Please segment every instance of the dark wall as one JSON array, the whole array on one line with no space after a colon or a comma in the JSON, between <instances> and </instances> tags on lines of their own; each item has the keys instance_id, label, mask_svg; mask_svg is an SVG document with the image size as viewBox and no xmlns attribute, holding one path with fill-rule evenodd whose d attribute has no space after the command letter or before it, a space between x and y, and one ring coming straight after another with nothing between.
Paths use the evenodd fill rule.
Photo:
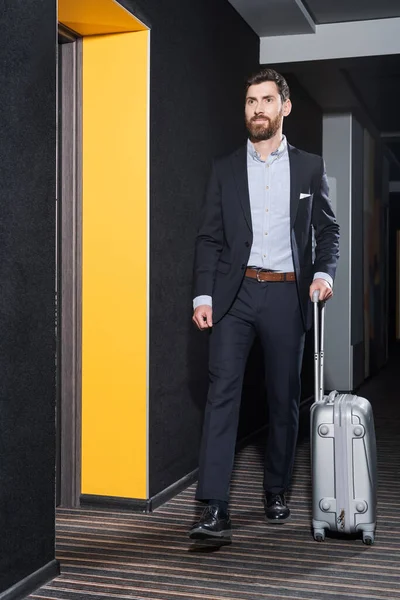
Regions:
<instances>
[{"instance_id":1,"label":"dark wall","mask_svg":"<svg viewBox=\"0 0 400 600\"><path fill-rule=\"evenodd\" d=\"M283 73L290 87L291 99L293 107L290 115L284 120L284 132L288 139L289 143L303 150L320 155L322 155L323 113L322 109L299 83L294 75L290 73ZM279 71L279 65L275 68Z\"/></svg>"},{"instance_id":2,"label":"dark wall","mask_svg":"<svg viewBox=\"0 0 400 600\"><path fill-rule=\"evenodd\" d=\"M55 44L56 4L54 0L27 0L23 2L2 2L0 26L0 139L0 469L0 593L54 559L55 397L55 339L54 326L55 238Z\"/></svg>"},{"instance_id":3,"label":"dark wall","mask_svg":"<svg viewBox=\"0 0 400 600\"><path fill-rule=\"evenodd\" d=\"M258 67L259 40L226 0L151 0L135 1L123 0L123 4L151 27L151 58L150 107L151 113L150 242L150 495L157 493L196 468L207 383L207 335L195 331L191 323L192 305L192 267L194 243L204 191L212 158L216 155L231 151L245 141L243 109L244 103L243 89L245 77Z\"/></svg>"}]
</instances>

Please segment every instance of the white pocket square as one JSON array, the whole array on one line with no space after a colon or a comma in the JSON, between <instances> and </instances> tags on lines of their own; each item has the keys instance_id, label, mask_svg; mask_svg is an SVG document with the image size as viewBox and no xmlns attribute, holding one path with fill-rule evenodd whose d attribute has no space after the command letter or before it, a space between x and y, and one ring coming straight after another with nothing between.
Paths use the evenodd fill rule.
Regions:
<instances>
[{"instance_id":1,"label":"white pocket square","mask_svg":"<svg viewBox=\"0 0 400 600\"><path fill-rule=\"evenodd\" d=\"M311 194L309 193L300 193L300 199L307 198L311 196Z\"/></svg>"}]
</instances>

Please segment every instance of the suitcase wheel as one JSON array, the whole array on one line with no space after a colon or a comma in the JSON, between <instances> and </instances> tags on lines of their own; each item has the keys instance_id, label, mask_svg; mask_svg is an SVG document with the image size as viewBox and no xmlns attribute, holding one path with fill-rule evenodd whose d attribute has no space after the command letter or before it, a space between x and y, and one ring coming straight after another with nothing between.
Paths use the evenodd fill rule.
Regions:
<instances>
[{"instance_id":1,"label":"suitcase wheel","mask_svg":"<svg viewBox=\"0 0 400 600\"><path fill-rule=\"evenodd\" d=\"M321 542L324 541L325 537L325 530L321 529L315 529L314 532L314 538L317 542Z\"/></svg>"},{"instance_id":2,"label":"suitcase wheel","mask_svg":"<svg viewBox=\"0 0 400 600\"><path fill-rule=\"evenodd\" d=\"M367 532L369 533L363 533L363 543L367 545L372 545L374 542L374 537L373 533Z\"/></svg>"}]
</instances>

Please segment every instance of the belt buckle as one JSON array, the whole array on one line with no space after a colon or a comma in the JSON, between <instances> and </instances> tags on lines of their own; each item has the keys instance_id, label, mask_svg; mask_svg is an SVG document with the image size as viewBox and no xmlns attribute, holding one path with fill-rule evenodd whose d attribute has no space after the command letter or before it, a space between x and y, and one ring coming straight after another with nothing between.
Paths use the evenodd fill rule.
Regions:
<instances>
[{"instance_id":1,"label":"belt buckle","mask_svg":"<svg viewBox=\"0 0 400 600\"><path fill-rule=\"evenodd\" d=\"M256 278L259 283L261 283L264 281L259 278L259 275L262 270L262 268L258 268L257 270L256 268Z\"/></svg>"}]
</instances>

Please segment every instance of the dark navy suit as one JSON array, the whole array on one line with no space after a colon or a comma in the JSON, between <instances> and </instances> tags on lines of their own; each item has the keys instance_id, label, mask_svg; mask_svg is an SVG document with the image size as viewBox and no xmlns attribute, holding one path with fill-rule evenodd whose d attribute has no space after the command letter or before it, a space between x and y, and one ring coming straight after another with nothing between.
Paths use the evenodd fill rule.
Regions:
<instances>
[{"instance_id":1,"label":"dark navy suit","mask_svg":"<svg viewBox=\"0 0 400 600\"><path fill-rule=\"evenodd\" d=\"M300 378L305 332L311 325L311 304L308 293L315 272L325 272L334 279L339 253L339 228L329 200L327 179L322 158L288 146L290 169L290 235L293 263L296 276L296 282L258 282L245 276L253 239L247 168L247 147L243 146L233 154L214 161L207 190L200 229L196 241L194 272L194 297L208 295L213 299L213 325L210 336L209 378L210 382L201 446L197 498L227 500L229 496L229 485L233 463L242 385L246 361L255 336L259 336L263 347L269 410L269 428L264 477L264 489L277 494L289 486L294 457L298 426L298 410L300 394ZM315 232L316 248L314 264L312 260L312 226Z\"/></svg>"}]
</instances>

